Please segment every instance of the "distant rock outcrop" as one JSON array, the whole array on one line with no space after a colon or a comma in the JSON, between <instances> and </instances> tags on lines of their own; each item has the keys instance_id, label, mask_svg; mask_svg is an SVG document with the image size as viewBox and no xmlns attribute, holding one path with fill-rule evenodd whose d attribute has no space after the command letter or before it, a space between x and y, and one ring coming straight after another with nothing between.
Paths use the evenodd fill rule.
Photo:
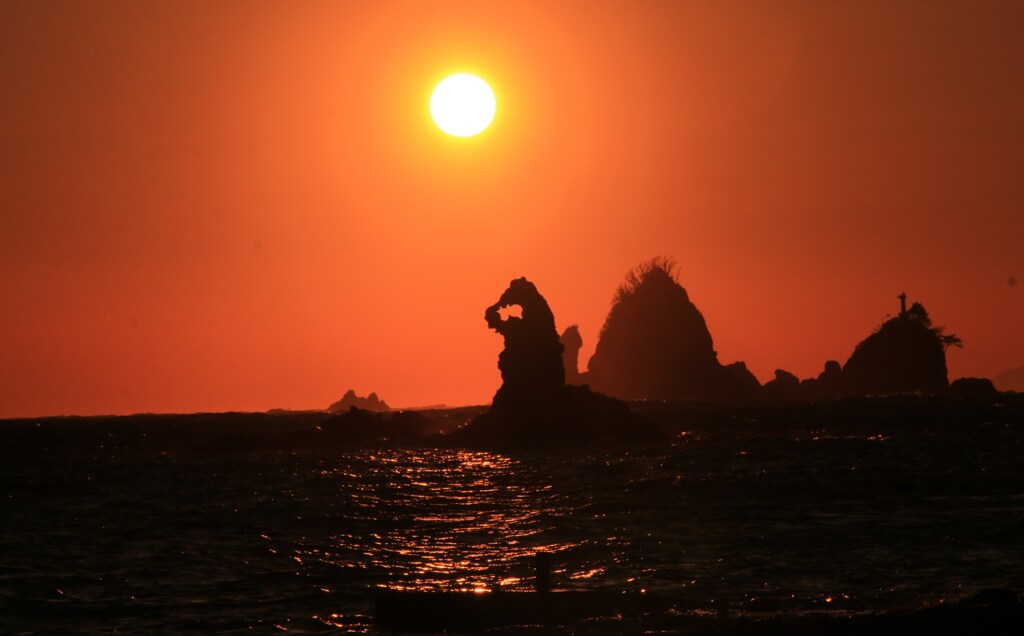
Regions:
<instances>
[{"instance_id":1,"label":"distant rock outcrop","mask_svg":"<svg viewBox=\"0 0 1024 636\"><path fill-rule=\"evenodd\" d=\"M761 393L763 398L812 400L851 396L874 396L907 393L937 394L949 391L945 353L949 346L962 346L959 337L943 334L943 327L934 327L926 309L919 302L906 309L906 294L900 294L901 308L899 315L886 321L873 333L857 345L844 367L834 360L827 361L823 371L817 377L800 381L790 373L778 370L775 379L765 384ZM988 393L985 384L987 380L968 379L957 386L957 392L963 396L976 396Z\"/></svg>"},{"instance_id":2,"label":"distant rock outcrop","mask_svg":"<svg viewBox=\"0 0 1024 636\"><path fill-rule=\"evenodd\" d=\"M618 290L588 366L590 385L596 390L627 400L711 400L747 398L756 396L760 384L741 362L725 367L720 363L704 318L673 275L674 265L669 259L654 259L638 266L628 273L625 282Z\"/></svg>"},{"instance_id":3,"label":"distant rock outcrop","mask_svg":"<svg viewBox=\"0 0 1024 636\"><path fill-rule=\"evenodd\" d=\"M999 394L991 380L987 378L965 377L953 381L950 385L950 394L952 397L968 399L989 399L997 397Z\"/></svg>"},{"instance_id":4,"label":"distant rock outcrop","mask_svg":"<svg viewBox=\"0 0 1024 636\"><path fill-rule=\"evenodd\" d=\"M770 399L785 400L795 399L802 397L801 382L794 374L781 369L775 370L775 378L767 383L763 386L763 393L766 398Z\"/></svg>"},{"instance_id":5,"label":"distant rock outcrop","mask_svg":"<svg viewBox=\"0 0 1024 636\"><path fill-rule=\"evenodd\" d=\"M366 411L381 412L390 411L389 407L383 400L379 399L376 393L370 393L370 395L364 398L359 396L352 390L348 390L340 400L330 405L327 410L331 413L345 413L354 407Z\"/></svg>"},{"instance_id":6,"label":"distant rock outcrop","mask_svg":"<svg viewBox=\"0 0 1024 636\"><path fill-rule=\"evenodd\" d=\"M750 372L743 361L737 361L722 367L724 378L723 386L725 390L725 394L729 399L748 398L756 397L762 386L754 374Z\"/></svg>"},{"instance_id":7,"label":"distant rock outcrop","mask_svg":"<svg viewBox=\"0 0 1024 636\"><path fill-rule=\"evenodd\" d=\"M1024 366L1016 369L1011 370L1001 373L994 378L993 382L996 388L1001 391L1012 391L1020 393L1024 393Z\"/></svg>"},{"instance_id":8,"label":"distant rock outcrop","mask_svg":"<svg viewBox=\"0 0 1024 636\"><path fill-rule=\"evenodd\" d=\"M842 388L842 368L838 361L830 360L825 363L823 371L815 378L807 379L801 382L801 397L809 399L816 399L834 397L840 395Z\"/></svg>"},{"instance_id":9,"label":"distant rock outcrop","mask_svg":"<svg viewBox=\"0 0 1024 636\"><path fill-rule=\"evenodd\" d=\"M625 403L591 391L586 387L566 386L561 344L555 326L554 317L546 301L533 284L524 278L514 279L498 301L484 312L487 325L503 336L505 345L498 362L503 382L496 394L490 409L462 429L448 436L452 445L489 448L528 448L575 447L593 444L624 444L661 442L667 439L656 425L631 411ZM502 318L499 310L518 305L522 315Z\"/></svg>"},{"instance_id":10,"label":"distant rock outcrop","mask_svg":"<svg viewBox=\"0 0 1024 636\"><path fill-rule=\"evenodd\" d=\"M886 395L904 393L944 394L949 388L945 352L947 347L961 345L957 336L943 334L943 329L934 327L927 312L919 302L908 310L903 306L899 315L883 323L879 329L857 345L842 371L842 393L849 395Z\"/></svg>"}]
</instances>

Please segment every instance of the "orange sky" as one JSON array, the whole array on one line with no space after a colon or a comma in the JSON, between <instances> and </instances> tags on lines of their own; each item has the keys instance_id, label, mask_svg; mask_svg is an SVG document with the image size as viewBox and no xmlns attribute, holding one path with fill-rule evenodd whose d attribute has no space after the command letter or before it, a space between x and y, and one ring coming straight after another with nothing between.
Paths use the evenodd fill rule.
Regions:
<instances>
[{"instance_id":1,"label":"orange sky","mask_svg":"<svg viewBox=\"0 0 1024 636\"><path fill-rule=\"evenodd\" d=\"M560 328L578 322L589 358L615 288L630 267L657 254L676 257L681 281L708 321L722 363L743 359L763 382L780 366L804 377L817 374L826 359L846 360L854 345L897 308L903 289L966 343L949 354L950 376L991 375L1024 363L1024 38L1024 4L1007 2L508 2L149 2L0 2L0 416L325 407L348 389L377 392L392 405L486 403L501 381L495 363L502 339L486 328L482 314L515 276L528 276L549 300ZM430 124L426 103L434 83L455 70L477 72L493 85L499 101L496 122L483 136L465 141L446 137Z\"/></svg>"}]
</instances>

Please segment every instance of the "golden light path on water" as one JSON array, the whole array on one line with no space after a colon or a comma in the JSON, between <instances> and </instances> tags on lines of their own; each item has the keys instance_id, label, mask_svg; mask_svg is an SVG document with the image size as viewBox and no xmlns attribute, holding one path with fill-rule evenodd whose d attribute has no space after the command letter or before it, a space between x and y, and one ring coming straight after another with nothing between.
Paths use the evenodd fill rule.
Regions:
<instances>
[{"instance_id":1,"label":"golden light path on water","mask_svg":"<svg viewBox=\"0 0 1024 636\"><path fill-rule=\"evenodd\" d=\"M369 524L365 532L342 532L333 537L340 550L360 551L363 559L386 578L377 586L397 590L457 590L526 589L531 574L528 564L537 551L560 551L574 546L568 539L560 539L559 520L571 515L564 497L557 494L553 486L524 480L517 462L506 456L487 452L443 451L428 454L398 451L372 456L365 473L358 478L353 505ZM594 572L589 570L573 576L592 576Z\"/></svg>"},{"instance_id":2,"label":"golden light path on water","mask_svg":"<svg viewBox=\"0 0 1024 636\"><path fill-rule=\"evenodd\" d=\"M10 524L0 524L0 542L11 567L0 581L0 598L14 599L0 615L0 633L24 633L26 620L39 621L39 633L65 632L69 616L80 633L283 630L321 634L325 628L375 633L373 607L378 590L529 589L537 550L552 553L551 589L558 591L645 592L656 608L633 618L606 607L560 633L680 633L691 614L735 615L751 618L916 610L971 599L976 591L1024 589L1019 559L1024 483L1018 460L1024 451L1018 413L987 408L966 422L959 417L924 416L917 401L895 409L872 400L840 419L832 403L799 417L782 408L760 422L743 409L726 421L695 407L677 420L671 447L524 452L512 456L428 448L347 446L305 451L266 450L265 442L286 440L297 429L274 418L156 420L12 423L5 465L25 488L12 494ZM67 474L53 475L54 461L67 467Z\"/></svg>"},{"instance_id":3,"label":"golden light path on water","mask_svg":"<svg viewBox=\"0 0 1024 636\"><path fill-rule=\"evenodd\" d=\"M957 463L962 439L891 435L875 431L794 427L787 422L785 432L772 436L680 432L672 448L629 451L537 452L509 456L496 453L404 448L344 450L284 462L283 490L259 501L260 519L266 520L268 509L282 512L278 523L266 524L263 537L275 563L287 559L288 581L326 596L331 612L314 615L316 621L351 630L373 626L367 607L375 590L444 591L531 590L537 551L552 552L551 583L555 590L642 592L670 601L674 610L690 614L725 611L760 617L779 613L861 612L874 608L920 607L962 597L964 580L991 587L1005 580L1006 568L993 570L990 564L1006 554L986 543L1004 517L1020 518L1017 498L994 506L992 495L935 493L930 484L970 481L969 468ZM1001 444L991 446L995 454L979 466L998 472L1011 490L1019 470ZM936 527L971 538L978 547L973 553L927 533ZM675 613L641 618L672 628ZM932 576L936 568L960 574L943 579ZM623 618L610 614L600 617L608 625Z\"/></svg>"}]
</instances>

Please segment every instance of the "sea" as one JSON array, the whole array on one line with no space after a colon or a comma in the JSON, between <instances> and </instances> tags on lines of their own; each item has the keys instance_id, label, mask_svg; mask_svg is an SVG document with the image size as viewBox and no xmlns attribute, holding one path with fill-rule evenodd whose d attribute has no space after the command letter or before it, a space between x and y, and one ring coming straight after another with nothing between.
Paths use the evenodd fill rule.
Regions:
<instances>
[{"instance_id":1,"label":"sea","mask_svg":"<svg viewBox=\"0 0 1024 636\"><path fill-rule=\"evenodd\" d=\"M1024 409L1021 400L968 405L908 398L806 406L637 405L670 432L671 443L655 447L498 452L382 442L298 450L273 443L324 418L325 414L242 414L0 420L0 634L221 633L384 633L374 621L374 596L382 590L518 592L532 587L535 553L551 553L553 587L558 590L606 590L650 594L679 601L670 611L631 617L600 614L535 633L684 633L679 616L768 617L898 611L955 603L989 587L1024 591ZM511 625L499 634L542 629Z\"/></svg>"}]
</instances>

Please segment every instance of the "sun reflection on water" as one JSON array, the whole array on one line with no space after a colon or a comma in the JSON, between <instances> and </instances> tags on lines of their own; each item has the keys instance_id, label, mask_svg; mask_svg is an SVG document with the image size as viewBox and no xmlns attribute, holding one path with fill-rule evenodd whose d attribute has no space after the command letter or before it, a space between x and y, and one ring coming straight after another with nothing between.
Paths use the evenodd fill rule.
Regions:
<instances>
[{"instance_id":1,"label":"sun reflection on water","mask_svg":"<svg viewBox=\"0 0 1024 636\"><path fill-rule=\"evenodd\" d=\"M539 550L556 552L573 546L572 542L548 536L566 516L568 501L542 480L524 478L525 468L512 458L496 453L464 451L435 451L430 453L396 450L372 456L359 480L347 481L355 509L361 511L353 521L366 527L365 535L353 528L332 536L339 554L345 557L357 552L363 565L381 575L378 587L399 590L435 590L484 591L498 588L510 590L527 589L532 572L532 556Z\"/></svg>"}]
</instances>

